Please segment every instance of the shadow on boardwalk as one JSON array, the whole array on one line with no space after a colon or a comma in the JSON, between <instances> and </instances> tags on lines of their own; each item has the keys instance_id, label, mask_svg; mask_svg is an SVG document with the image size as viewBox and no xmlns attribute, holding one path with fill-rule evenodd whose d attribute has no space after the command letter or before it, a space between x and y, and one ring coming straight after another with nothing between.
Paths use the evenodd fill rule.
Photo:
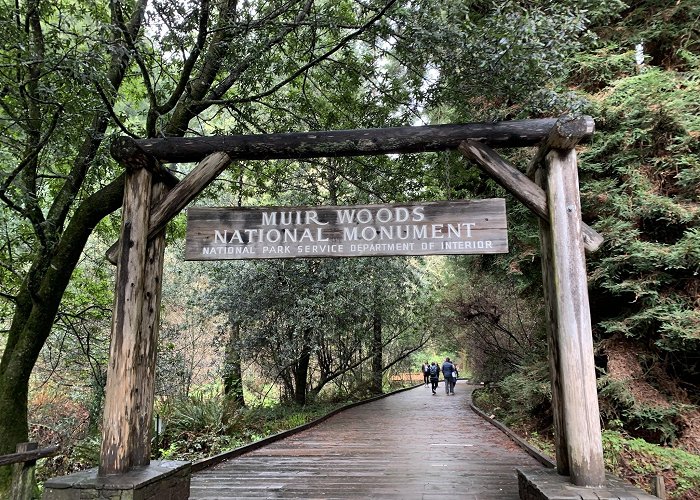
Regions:
<instances>
[{"instance_id":1,"label":"shadow on boardwalk","mask_svg":"<svg viewBox=\"0 0 700 500\"><path fill-rule=\"evenodd\" d=\"M419 387L343 411L314 427L259 449L194 474L191 483L191 499L229 498L382 499L518 499L516 467L539 467L539 463L524 452L499 430L474 413L469 407L473 387L459 381L454 396L446 396L441 382L437 396L432 396L429 387Z\"/></svg>"}]
</instances>

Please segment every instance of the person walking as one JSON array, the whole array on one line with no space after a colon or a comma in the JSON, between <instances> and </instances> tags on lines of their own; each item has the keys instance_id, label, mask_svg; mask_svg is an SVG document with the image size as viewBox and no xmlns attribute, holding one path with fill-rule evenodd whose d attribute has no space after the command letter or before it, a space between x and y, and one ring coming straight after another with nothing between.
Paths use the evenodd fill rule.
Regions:
<instances>
[{"instance_id":1,"label":"person walking","mask_svg":"<svg viewBox=\"0 0 700 500\"><path fill-rule=\"evenodd\" d=\"M459 376L458 368L456 364L453 363L454 368L452 381L451 392L453 395L454 393L454 389Z\"/></svg>"},{"instance_id":2,"label":"person walking","mask_svg":"<svg viewBox=\"0 0 700 500\"><path fill-rule=\"evenodd\" d=\"M424 378L424 382L425 386L428 386L430 377L430 364L426 361L422 366L421 370Z\"/></svg>"},{"instance_id":3,"label":"person walking","mask_svg":"<svg viewBox=\"0 0 700 500\"><path fill-rule=\"evenodd\" d=\"M447 395L454 395L455 378L454 378L456 371L455 365L451 362L449 357L446 357L441 369L445 382L445 391Z\"/></svg>"},{"instance_id":4,"label":"person walking","mask_svg":"<svg viewBox=\"0 0 700 500\"><path fill-rule=\"evenodd\" d=\"M429 368L429 373L431 385L432 393L434 395L436 395L436 390L438 386L439 379L440 369L433 360Z\"/></svg>"}]
</instances>

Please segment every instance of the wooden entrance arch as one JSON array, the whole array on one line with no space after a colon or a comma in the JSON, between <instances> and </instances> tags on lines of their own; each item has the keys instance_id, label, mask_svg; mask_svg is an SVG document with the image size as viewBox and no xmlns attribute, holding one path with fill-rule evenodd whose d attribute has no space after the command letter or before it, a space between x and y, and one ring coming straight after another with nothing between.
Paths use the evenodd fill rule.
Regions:
<instances>
[{"instance_id":1,"label":"wooden entrance arch","mask_svg":"<svg viewBox=\"0 0 700 500\"><path fill-rule=\"evenodd\" d=\"M466 124L262 135L132 140L123 136L113 143L111 153L127 169L121 238L108 252L108 258L117 265L117 272L99 475L121 474L136 466L147 465L150 460L150 438L163 263L165 225L234 160L283 159L425 152L458 149L539 216L545 298L548 308L548 340L557 454L557 471L579 486L600 486L605 480L584 252L597 250L603 239L581 220L575 145L593 134L594 122L590 117ZM540 146L525 174L509 164L491 148ZM179 181L162 165L169 162L200 162L191 173Z\"/></svg>"}]
</instances>

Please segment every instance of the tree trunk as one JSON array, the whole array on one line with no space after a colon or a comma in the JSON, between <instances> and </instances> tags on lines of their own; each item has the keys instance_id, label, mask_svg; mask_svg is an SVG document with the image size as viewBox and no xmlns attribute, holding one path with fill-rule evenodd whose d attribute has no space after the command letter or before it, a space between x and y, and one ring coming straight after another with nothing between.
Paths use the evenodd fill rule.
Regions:
<instances>
[{"instance_id":1,"label":"tree trunk","mask_svg":"<svg viewBox=\"0 0 700 500\"><path fill-rule=\"evenodd\" d=\"M17 443L28 441L27 405L29 378L43 346L49 335L63 295L87 240L96 224L103 218L121 206L123 194L124 180L123 176L84 201L73 217L52 254L46 255L35 264L29 276L41 278L38 283L25 282L20 293L0 365L0 450L0 454L14 453ZM9 468L0 468L0 499L8 491L10 476Z\"/></svg>"},{"instance_id":2,"label":"tree trunk","mask_svg":"<svg viewBox=\"0 0 700 500\"><path fill-rule=\"evenodd\" d=\"M380 311L375 309L373 316L372 356L372 378L370 388L371 392L375 394L382 394L383 354L382 331L382 319Z\"/></svg>"},{"instance_id":3,"label":"tree trunk","mask_svg":"<svg viewBox=\"0 0 700 500\"><path fill-rule=\"evenodd\" d=\"M26 442L28 438L27 407L27 394L28 382L24 382L20 373L3 372L0 382L0 407L4 408L4 412L0 412L0 455L14 453L16 445L10 443ZM12 477L12 465L0 467L0 498L10 498L10 489Z\"/></svg>"},{"instance_id":4,"label":"tree trunk","mask_svg":"<svg viewBox=\"0 0 700 500\"><path fill-rule=\"evenodd\" d=\"M300 356L294 366L294 380L295 382L294 397L295 402L300 405L305 405L308 385L308 371L310 363L311 351L308 340L310 332L305 330L304 334L302 350Z\"/></svg>"},{"instance_id":5,"label":"tree trunk","mask_svg":"<svg viewBox=\"0 0 700 500\"><path fill-rule=\"evenodd\" d=\"M233 404L237 407L244 407L245 403L243 391L242 378L242 372L240 352L237 347L240 336L240 323L233 322L225 353L225 358L223 374L224 393L226 401Z\"/></svg>"}]
</instances>

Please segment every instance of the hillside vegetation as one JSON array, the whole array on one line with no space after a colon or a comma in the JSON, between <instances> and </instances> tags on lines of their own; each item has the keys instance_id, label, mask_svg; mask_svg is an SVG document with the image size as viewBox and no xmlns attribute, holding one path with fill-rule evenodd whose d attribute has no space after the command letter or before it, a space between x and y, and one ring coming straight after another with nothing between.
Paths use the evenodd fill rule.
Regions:
<instances>
[{"instance_id":1,"label":"hillside vegetation","mask_svg":"<svg viewBox=\"0 0 700 500\"><path fill-rule=\"evenodd\" d=\"M591 143L580 147L579 162L584 219L605 236L605 243L599 252L588 256L589 288L598 373L598 383L607 461L611 469L648 488L651 475L663 474L673 498L698 498L697 456L700 452L700 297L700 28L700 5L696 2L646 2L620 7L617 14L592 27L596 35L570 63L567 83L570 91L583 100L582 110L596 119L596 132ZM481 401L503 418L540 439L551 431L550 392L546 367L546 349L538 349L524 362L503 366L502 359L480 360L481 365L501 367L493 394ZM524 269L522 259L514 259L525 287L536 280L538 258Z\"/></svg>"}]
</instances>

